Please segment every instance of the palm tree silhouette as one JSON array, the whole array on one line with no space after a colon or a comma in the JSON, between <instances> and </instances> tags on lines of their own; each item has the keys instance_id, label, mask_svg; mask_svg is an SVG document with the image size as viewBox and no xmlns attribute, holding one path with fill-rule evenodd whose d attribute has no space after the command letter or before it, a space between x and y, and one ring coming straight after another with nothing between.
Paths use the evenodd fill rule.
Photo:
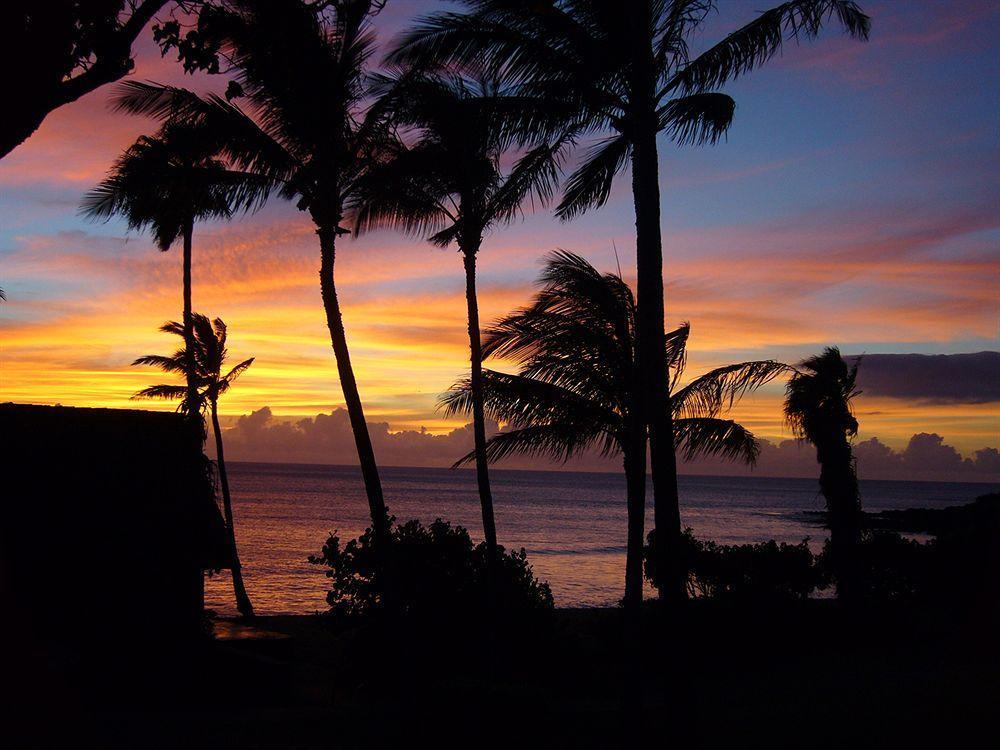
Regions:
<instances>
[{"instance_id":1,"label":"palm tree silhouette","mask_svg":"<svg viewBox=\"0 0 1000 750\"><path fill-rule=\"evenodd\" d=\"M763 13L692 60L687 41L716 7L712 0L465 0L470 14L440 13L423 18L400 42L391 58L394 62L432 60L454 64L484 64L518 86L525 95L545 97L564 104L570 113L566 125L572 134L612 133L589 147L582 165L569 177L556 215L568 220L607 201L616 175L630 165L636 226L638 351L639 409L649 426L656 529L660 538L661 570L672 571L659 595L685 598L686 588L679 553L680 523L672 419L664 351L664 297L657 134L665 133L678 144L715 143L728 129L735 109L732 98L712 90L757 67L781 50L785 39L814 38L827 20L834 16L851 36L867 40L870 20L852 0L791 0Z\"/></svg>"},{"instance_id":2,"label":"palm tree silhouette","mask_svg":"<svg viewBox=\"0 0 1000 750\"><path fill-rule=\"evenodd\" d=\"M808 441L815 446L820 469L820 489L826 501L831 536L830 545L833 571L837 577L837 596L849 602L859 594L856 566L857 546L860 540L861 516L860 497L851 440L858 432L858 423L852 412L852 399L861 393L856 388L858 362L849 368L837 347L828 347L819 355L806 359L797 365L797 371L786 385L785 416L795 435Z\"/></svg>"},{"instance_id":3,"label":"palm tree silhouette","mask_svg":"<svg viewBox=\"0 0 1000 750\"><path fill-rule=\"evenodd\" d=\"M600 273L579 255L560 251L549 256L539 282L543 286L531 305L501 319L485 331L483 355L511 359L521 366L519 375L487 369L483 371L485 414L509 427L486 441L485 455L491 463L516 453L566 460L592 447L604 455L622 455L627 488L628 528L624 603L635 606L642 600L642 550L645 501L645 424L637 408L639 396L636 392L636 307L633 292L619 275ZM700 456L719 456L752 464L758 455L758 442L746 428L720 416L745 394L789 370L787 365L773 361L751 361L716 368L677 388L686 367L687 323L666 335L665 358L669 366L676 446L687 460ZM448 413L469 413L472 408L472 383L466 378L441 397ZM475 460L475 450L459 460L459 464Z\"/></svg>"},{"instance_id":4,"label":"palm tree silhouette","mask_svg":"<svg viewBox=\"0 0 1000 750\"><path fill-rule=\"evenodd\" d=\"M189 126L181 123L167 123L154 136L142 136L117 159L105 180L84 196L81 209L86 216L97 219L109 219L116 215L124 217L130 230L150 229L160 250L167 251L181 237L183 248L183 328L188 352L194 352L192 313L192 252L194 223L201 220L230 219L237 211L249 211L259 206L267 181L256 176L229 169L219 157L218 144ZM189 393L183 402L184 408L197 401L194 381L188 381ZM192 366L185 369L186 373L195 373Z\"/></svg>"},{"instance_id":5,"label":"palm tree silhouette","mask_svg":"<svg viewBox=\"0 0 1000 750\"><path fill-rule=\"evenodd\" d=\"M117 103L124 110L156 116L170 122L185 122L221 144L230 165L271 184L280 196L295 201L298 208L308 212L315 225L320 247L320 290L344 396L353 431L375 535L382 542L388 542L388 518L380 478L347 343L334 275L337 236L350 232L342 226L346 206L365 172L381 159L390 134L382 108L367 107L366 65L375 45L369 17L379 6L370 0L341 0L318 9L309 3L280 0L241 0L216 13L211 28L205 29L234 70L236 88L246 100L245 110L218 96L202 97L185 89L135 81L120 86Z\"/></svg>"},{"instance_id":6,"label":"palm tree silhouette","mask_svg":"<svg viewBox=\"0 0 1000 750\"><path fill-rule=\"evenodd\" d=\"M511 428L488 439L484 454L492 462L513 454L544 455L565 460L591 447L606 455L622 455L626 482L627 532L624 598L624 726L632 739L641 738L642 700L640 609L642 598L642 550L645 515L646 423L641 411L636 351L637 320L635 296L619 275L601 274L582 257L561 251L550 256L540 280L542 288L532 305L501 319L486 331L483 355L509 358L520 364L521 372L515 375L491 370L483 370L485 414ZM759 450L754 435L734 421L719 415L747 391L760 386L786 370L785 364L766 361L731 365L708 372L676 391L672 404L676 412L673 436L686 457L714 455L753 463ZM684 371L689 328L686 324L666 335L664 355L672 374L667 387L675 387ZM472 410L472 383L465 379L441 398L449 414ZM458 464L477 459L475 450L459 460Z\"/></svg>"},{"instance_id":7,"label":"palm tree silhouette","mask_svg":"<svg viewBox=\"0 0 1000 750\"><path fill-rule=\"evenodd\" d=\"M177 335L184 341L193 341L193 348L183 347L170 356L148 355L136 359L132 364L156 367L165 373L176 373L184 376L187 384L194 384L194 402L189 401L193 395L188 385L181 386L168 384L150 386L134 394L133 398L181 400L182 408L189 414L201 415L207 410L210 416L215 437L218 470L223 500L223 508L232 553L232 577L237 609L244 617L253 618L254 611L243 581L241 564L237 549L231 496L226 467L222 434L218 418L218 399L231 388L233 382L254 363L253 357L241 362L222 374L228 356L226 324L218 317L212 321L205 315L192 313L193 335L188 339L183 323L169 322L161 326L161 331Z\"/></svg>"},{"instance_id":8,"label":"palm tree silhouette","mask_svg":"<svg viewBox=\"0 0 1000 750\"><path fill-rule=\"evenodd\" d=\"M556 188L560 143L538 145L526 152L507 170L500 161L517 144L517 120L537 122L545 103L508 97L491 79L436 71L397 71L397 76L380 78L383 102L398 125L418 131L415 142L409 146L399 140L393 157L368 173L353 203L353 216L357 233L388 226L422 237L443 248L455 242L464 260L470 356L470 378L477 477L488 560L494 561L497 547L496 527L485 450L486 437L482 392L482 356L476 281L476 260L484 238L491 230L515 220L526 200L548 201Z\"/></svg>"}]
</instances>

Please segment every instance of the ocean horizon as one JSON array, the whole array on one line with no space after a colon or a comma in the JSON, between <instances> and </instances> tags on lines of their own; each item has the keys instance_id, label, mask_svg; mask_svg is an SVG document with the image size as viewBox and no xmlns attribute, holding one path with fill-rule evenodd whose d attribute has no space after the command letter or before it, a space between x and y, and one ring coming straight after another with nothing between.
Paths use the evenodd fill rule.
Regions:
<instances>
[{"instance_id":1,"label":"ocean horizon","mask_svg":"<svg viewBox=\"0 0 1000 750\"><path fill-rule=\"evenodd\" d=\"M316 464L233 463L229 464L238 542L247 588L259 615L304 614L324 611L327 586L322 567L309 564L307 556L318 553L330 532L337 532L343 540L358 536L370 523L359 467ZM622 474L590 471L492 469L491 473L499 541L508 549L525 549L536 575L550 584L557 607L613 606L621 596L625 553L625 486ZM682 525L691 527L697 537L730 545L764 541L797 542L807 538L817 551L827 536L818 522L824 504L816 479L754 476L718 476L682 474L679 480ZM426 524L440 518L468 529L474 541L481 541L481 518L474 470L380 466L384 492L391 513L401 522L415 518ZM868 510L945 506L969 502L994 488L991 483L861 480L862 506ZM221 615L235 615L230 578L225 571L206 580L206 606ZM652 498L647 504L647 532L652 526Z\"/></svg>"}]
</instances>

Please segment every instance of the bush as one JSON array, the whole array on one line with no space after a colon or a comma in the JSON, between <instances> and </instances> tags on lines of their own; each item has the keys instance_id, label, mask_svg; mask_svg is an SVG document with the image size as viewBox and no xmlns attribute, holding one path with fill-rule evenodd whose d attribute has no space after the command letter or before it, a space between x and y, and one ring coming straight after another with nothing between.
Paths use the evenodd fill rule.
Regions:
<instances>
[{"instance_id":1,"label":"bush","mask_svg":"<svg viewBox=\"0 0 1000 750\"><path fill-rule=\"evenodd\" d=\"M320 555L308 558L311 563L324 566L332 586L326 598L332 615L363 616L385 611L390 604L395 615L418 615L438 617L480 611L486 606L487 560L485 542L475 546L467 530L438 519L425 528L417 519L399 525L390 517L391 538L383 571L377 571L372 529L368 528L359 538L343 542L336 533L330 535ZM509 552L498 546L498 562L494 584L497 605L500 613L552 610L553 601L549 585L535 579L524 550Z\"/></svg>"},{"instance_id":2,"label":"bush","mask_svg":"<svg viewBox=\"0 0 1000 750\"><path fill-rule=\"evenodd\" d=\"M681 559L687 571L689 595L710 598L773 599L806 599L816 588L825 585L825 576L809 548L807 539L798 544L777 543L773 540L759 544L725 545L697 539L690 528L686 528L681 536ZM654 531L649 534L644 552L646 577L655 585L659 585L659 577L654 565L656 537Z\"/></svg>"},{"instance_id":3,"label":"bush","mask_svg":"<svg viewBox=\"0 0 1000 750\"><path fill-rule=\"evenodd\" d=\"M936 543L922 543L906 538L895 532L878 530L865 530L855 551L858 579L865 599L876 601L909 600L926 594L933 575L937 553ZM818 557L818 564L828 571L831 578L835 577L831 558L830 541L826 542L823 553Z\"/></svg>"}]
</instances>

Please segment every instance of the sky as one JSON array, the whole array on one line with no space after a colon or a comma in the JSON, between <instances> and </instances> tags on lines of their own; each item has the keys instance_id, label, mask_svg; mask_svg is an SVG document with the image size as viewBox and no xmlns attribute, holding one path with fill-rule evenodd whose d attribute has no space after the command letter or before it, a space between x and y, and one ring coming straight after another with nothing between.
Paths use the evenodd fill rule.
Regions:
<instances>
[{"instance_id":1,"label":"sky","mask_svg":"<svg viewBox=\"0 0 1000 750\"><path fill-rule=\"evenodd\" d=\"M787 47L782 57L724 88L738 103L728 139L712 148L660 144L667 324L691 321L689 374L746 358L797 361L830 345L882 364L861 379L874 385L858 399L859 441L873 440L902 456L919 433L933 434L970 462L980 448L1000 446L1000 401L995 360L982 360L966 385L941 393L942 374L929 374L924 360L872 358L892 354L955 355L999 350L997 289L1000 278L1000 175L997 28L1000 6L987 0L860 2L873 19L870 42L851 41L831 26L817 41ZM136 137L155 128L148 120L110 113L107 87L51 114L33 137L0 162L0 285L10 299L0 307L0 401L131 408L130 393L161 379L154 372L128 366L135 357L174 346L156 327L181 315L180 249L159 253L147 235L127 232L122 222L92 223L77 213L82 196ZM227 424L265 408L273 423L334 413L344 405L317 287L318 245L310 220L291 204L274 201L254 216L196 226L194 248L194 309L226 320L233 360L257 358L221 406ZM368 419L386 434L461 435L464 419L446 419L436 408L437 396L462 375L468 357L462 265L459 255L388 231L342 241L338 252L337 281L353 360ZM634 222L627 174L620 177L606 207L564 224L542 210L486 238L478 265L481 318L486 322L528 301L544 255L558 247L580 253L601 269L615 270L617 254L626 278L634 281ZM735 416L776 447L790 436L782 422L780 382L741 403ZM147 34L137 48L135 78L222 90L225 79L185 76L173 59L162 59ZM729 0L692 42L695 52L753 18L761 3ZM390 39L415 16L439 5L417 0L391 0L375 24L382 39Z\"/></svg>"}]
</instances>

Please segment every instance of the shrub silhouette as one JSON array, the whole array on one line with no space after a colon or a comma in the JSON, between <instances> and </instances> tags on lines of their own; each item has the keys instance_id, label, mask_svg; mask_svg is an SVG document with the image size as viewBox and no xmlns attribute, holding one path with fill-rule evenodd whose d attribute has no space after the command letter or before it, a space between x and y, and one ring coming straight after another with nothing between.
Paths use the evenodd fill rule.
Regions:
<instances>
[{"instance_id":1,"label":"shrub silhouette","mask_svg":"<svg viewBox=\"0 0 1000 750\"><path fill-rule=\"evenodd\" d=\"M816 588L824 585L826 581L824 569L818 563L808 546L808 539L796 544L778 543L773 540L757 544L725 545L695 538L691 528L686 528L681 536L681 557L687 573L686 583L689 595L716 599L727 598L769 600L799 600L807 598ZM656 530L649 534L644 551L646 575L655 586L660 582L660 573L656 566Z\"/></svg>"},{"instance_id":2,"label":"shrub silhouette","mask_svg":"<svg viewBox=\"0 0 1000 750\"><path fill-rule=\"evenodd\" d=\"M394 517L389 517L390 542L384 568L376 566L373 531L369 527L359 538L343 541L336 532L329 536L320 554L309 558L310 563L324 566L332 587L326 596L330 614L337 616L362 617L380 613L401 616L440 617L486 611L487 548L484 542L475 546L466 528L438 519L425 528L417 519L396 525ZM499 545L493 592L499 612L516 613L551 610L554 605L549 585L535 578L524 550L509 552ZM393 587L387 593L383 588L383 574Z\"/></svg>"}]
</instances>

